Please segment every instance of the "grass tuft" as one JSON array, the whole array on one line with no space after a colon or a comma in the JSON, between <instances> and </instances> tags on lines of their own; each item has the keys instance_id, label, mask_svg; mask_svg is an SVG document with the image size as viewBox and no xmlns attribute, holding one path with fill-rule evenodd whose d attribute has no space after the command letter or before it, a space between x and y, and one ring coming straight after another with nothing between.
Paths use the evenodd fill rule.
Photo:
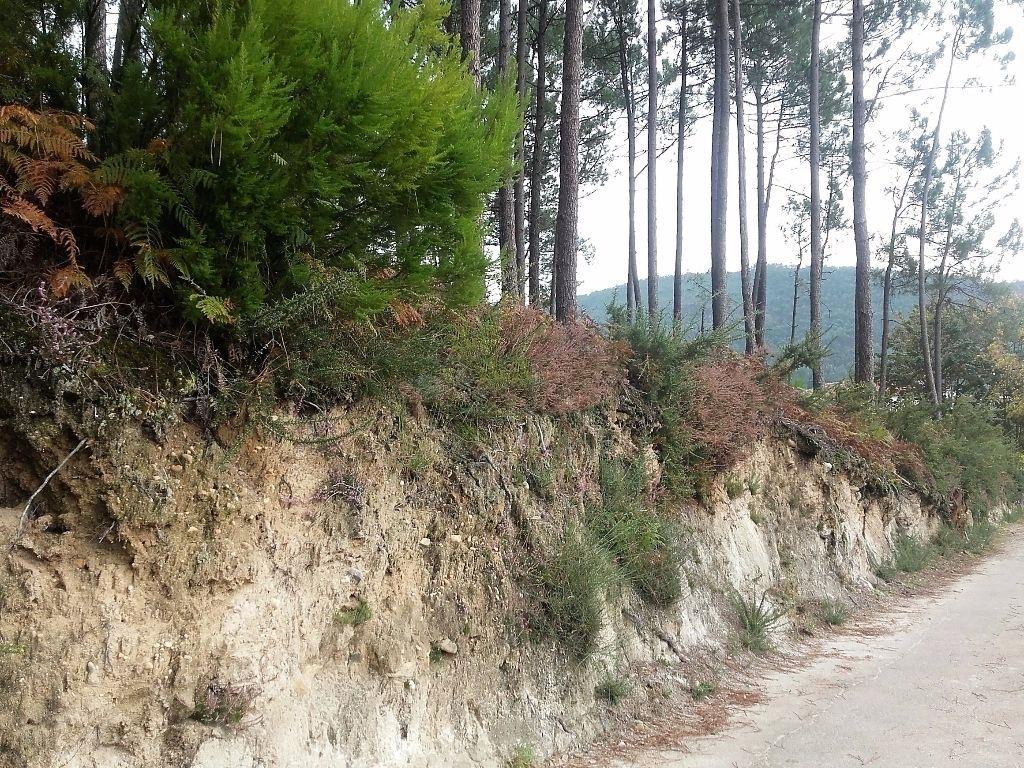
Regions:
<instances>
[{"instance_id":1,"label":"grass tuft","mask_svg":"<svg viewBox=\"0 0 1024 768\"><path fill-rule=\"evenodd\" d=\"M729 498L730 499L735 499L741 496L746 491L747 487L743 480L734 475L729 475L724 482L724 487Z\"/></svg>"},{"instance_id":2,"label":"grass tuft","mask_svg":"<svg viewBox=\"0 0 1024 768\"><path fill-rule=\"evenodd\" d=\"M539 574L542 608L536 619L540 633L556 639L578 659L585 659L595 651L603 622L603 596L607 589L616 579L616 575L604 551L585 533L571 528L566 534L556 556L542 567Z\"/></svg>"},{"instance_id":3,"label":"grass tuft","mask_svg":"<svg viewBox=\"0 0 1024 768\"><path fill-rule=\"evenodd\" d=\"M334 615L334 621L336 624L357 627L369 621L372 617L372 610L365 600L359 599L356 607L337 611Z\"/></svg>"},{"instance_id":4,"label":"grass tuft","mask_svg":"<svg viewBox=\"0 0 1024 768\"><path fill-rule=\"evenodd\" d=\"M934 552L930 544L901 531L893 540L893 552L892 565L897 571L905 573L915 573L921 571L932 559Z\"/></svg>"},{"instance_id":5,"label":"grass tuft","mask_svg":"<svg viewBox=\"0 0 1024 768\"><path fill-rule=\"evenodd\" d=\"M839 626L844 624L849 618L849 610L847 606L840 601L829 598L822 599L817 607L816 614L819 619L831 626Z\"/></svg>"},{"instance_id":6,"label":"grass tuft","mask_svg":"<svg viewBox=\"0 0 1024 768\"><path fill-rule=\"evenodd\" d=\"M595 687L595 698L605 702L613 706L617 705L630 694L632 687L628 681L608 674Z\"/></svg>"},{"instance_id":7,"label":"grass tuft","mask_svg":"<svg viewBox=\"0 0 1024 768\"><path fill-rule=\"evenodd\" d=\"M590 508L586 517L587 526L600 546L606 550L624 579L646 603L664 608L675 602L681 596L681 581L679 573L679 558L671 527L646 501L647 480L642 460L629 464L603 460L599 469L602 503Z\"/></svg>"},{"instance_id":8,"label":"grass tuft","mask_svg":"<svg viewBox=\"0 0 1024 768\"><path fill-rule=\"evenodd\" d=\"M717 690L716 683L709 681L694 684L690 689L691 696L695 702L700 702L714 695Z\"/></svg>"},{"instance_id":9,"label":"grass tuft","mask_svg":"<svg viewBox=\"0 0 1024 768\"><path fill-rule=\"evenodd\" d=\"M744 648L756 654L764 654L772 649L771 632L781 621L786 614L786 608L782 606L773 606L769 601L765 590L758 599L755 593L748 599L737 591L733 593L732 601L739 625L739 639Z\"/></svg>"},{"instance_id":10,"label":"grass tuft","mask_svg":"<svg viewBox=\"0 0 1024 768\"><path fill-rule=\"evenodd\" d=\"M532 747L521 745L516 747L507 763L507 768L533 768L536 764L536 757Z\"/></svg>"}]
</instances>

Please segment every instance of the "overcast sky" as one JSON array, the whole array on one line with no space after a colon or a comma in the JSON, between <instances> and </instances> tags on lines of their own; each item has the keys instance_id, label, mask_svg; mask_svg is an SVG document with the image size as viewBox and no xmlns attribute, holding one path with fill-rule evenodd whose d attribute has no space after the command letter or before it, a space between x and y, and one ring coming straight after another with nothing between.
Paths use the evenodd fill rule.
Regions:
<instances>
[{"instance_id":1,"label":"overcast sky","mask_svg":"<svg viewBox=\"0 0 1024 768\"><path fill-rule=\"evenodd\" d=\"M1024 155L1024 15L1019 8L999 11L997 27L1013 26L1016 35L1006 48L1017 56L1004 71L989 62L958 62L943 124L943 140L956 128L975 133L988 126L996 142L1005 142L1001 163L1012 164L1013 160ZM587 190L580 204L580 235L591 241L595 254L590 264L579 264L580 292L585 293L625 282L627 237L627 198L624 155L616 146L608 182L598 189ZM942 86L947 58L921 87L937 87L932 91L888 100L868 127L868 162L869 178L868 221L873 250L892 219L891 202L884 190L890 175L890 152L895 132L905 125L912 105L932 116L938 108L937 86ZM710 267L709 238L710 120L703 120L688 140L684 189L685 272L706 271ZM662 153L657 166L658 192L657 202L659 273L668 274L673 270L675 225L675 149ZM786 192L778 188L773 194L769 216L769 262L796 263L796 247L784 237ZM730 137L730 224L728 248L729 269L738 269L737 200L735 122ZM806 163L783 149L776 177L780 185L802 190L808 189ZM638 178L637 215L638 259L641 279L646 276L646 176ZM756 253L756 202L753 135L747 135L751 261ZM826 258L829 265L852 265L855 260L850 232L832 238ZM1024 220L1024 193L1018 191L1001 207L1000 222L1004 227L1016 216ZM1024 279L1024 255L1004 261L1001 276L1007 279ZM845 28L837 25L823 31L823 43L845 33ZM844 181L845 210L849 219L852 190L848 179ZM748 131L752 129L752 109L747 110ZM640 157L637 165L642 168L647 159ZM980 80L984 87L977 87L971 80ZM644 148L644 136L637 143Z\"/></svg>"}]
</instances>

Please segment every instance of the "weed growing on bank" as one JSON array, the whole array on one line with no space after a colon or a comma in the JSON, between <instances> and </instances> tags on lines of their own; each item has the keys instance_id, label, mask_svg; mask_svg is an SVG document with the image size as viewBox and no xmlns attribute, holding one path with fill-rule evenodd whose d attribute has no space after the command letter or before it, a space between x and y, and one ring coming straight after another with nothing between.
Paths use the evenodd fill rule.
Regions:
<instances>
[{"instance_id":1,"label":"weed growing on bank","mask_svg":"<svg viewBox=\"0 0 1024 768\"><path fill-rule=\"evenodd\" d=\"M333 619L336 624L344 626L350 626L357 627L369 621L372 617L372 610L366 600L360 599L355 607L337 611L334 615Z\"/></svg>"},{"instance_id":2,"label":"weed growing on bank","mask_svg":"<svg viewBox=\"0 0 1024 768\"><path fill-rule=\"evenodd\" d=\"M758 598L755 591L749 598L737 591L733 593L731 600L737 618L740 644L746 649L757 655L766 653L772 649L771 633L783 620L787 612L785 606L775 606L769 601L767 590Z\"/></svg>"},{"instance_id":3,"label":"weed growing on bank","mask_svg":"<svg viewBox=\"0 0 1024 768\"><path fill-rule=\"evenodd\" d=\"M840 626L846 623L849 617L849 610L847 606L840 601L829 598L824 598L818 605L815 613L820 620L831 626Z\"/></svg>"},{"instance_id":4,"label":"weed growing on bank","mask_svg":"<svg viewBox=\"0 0 1024 768\"><path fill-rule=\"evenodd\" d=\"M595 688L595 698L615 707L622 701L631 693L632 687L629 682L621 678L608 674L601 680Z\"/></svg>"},{"instance_id":5,"label":"weed growing on bank","mask_svg":"<svg viewBox=\"0 0 1024 768\"><path fill-rule=\"evenodd\" d=\"M648 481L642 461L624 462L604 458L599 468L600 497L588 504L581 527L570 526L565 533L559 551L539 568L539 599L543 609L536 621L541 635L553 638L578 659L585 659L595 651L604 620L604 604L612 588L628 588L651 607L664 609L673 604L681 594L680 558L676 532L658 511L649 497Z\"/></svg>"}]
</instances>

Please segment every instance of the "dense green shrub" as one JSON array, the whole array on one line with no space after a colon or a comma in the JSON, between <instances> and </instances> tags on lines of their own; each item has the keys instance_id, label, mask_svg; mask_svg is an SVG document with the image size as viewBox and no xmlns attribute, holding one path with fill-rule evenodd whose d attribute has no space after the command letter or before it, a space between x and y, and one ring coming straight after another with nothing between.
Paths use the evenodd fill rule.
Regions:
<instances>
[{"instance_id":1,"label":"dense green shrub","mask_svg":"<svg viewBox=\"0 0 1024 768\"><path fill-rule=\"evenodd\" d=\"M973 510L983 514L995 505L1019 499L1024 489L1024 468L1019 450L1008 439L989 408L963 397L954 402L937 420L932 409L922 405L905 405L895 409L889 414L888 423L898 437L918 447L928 470L929 492L940 502L950 504L960 492Z\"/></svg>"},{"instance_id":2,"label":"dense green shrub","mask_svg":"<svg viewBox=\"0 0 1024 768\"><path fill-rule=\"evenodd\" d=\"M666 607L676 601L681 593L679 562L674 533L667 521L663 519L647 500L647 479L641 459L628 464L603 459L599 471L601 502L588 508L586 523L594 538L609 555L624 579L644 601L659 607Z\"/></svg>"},{"instance_id":3,"label":"dense green shrub","mask_svg":"<svg viewBox=\"0 0 1024 768\"><path fill-rule=\"evenodd\" d=\"M118 209L95 242L81 229L80 263L86 277L112 274L136 290L146 307L173 305L176 313L150 312L149 319L169 326L180 319L224 325L234 323L260 347L298 309L322 322L365 322L386 312L401 315L420 302L467 304L483 298L485 263L480 219L487 199L510 171L519 116L513 92L505 86L494 92L478 89L440 25L448 8L436 0L409 7L327 0L311 3L300 0L158 0L147 8L143 56L120 72L106 99L89 147L104 158L96 170L96 183L117 191ZM0 67L0 89L8 98L39 83L46 66L45 44L16 26L4 32L32 47L25 61ZM63 12L44 2L45 24L29 11L28 31L58 23Z\"/></svg>"},{"instance_id":4,"label":"dense green shrub","mask_svg":"<svg viewBox=\"0 0 1024 768\"><path fill-rule=\"evenodd\" d=\"M695 372L698 365L710 360L728 346L729 333L710 333L688 338L668 324L641 313L631 322L621 307L613 305L609 309L609 337L626 344L631 352L627 360L627 375L629 383L640 393L645 404L652 412L649 417L651 437L663 466L665 482L669 490L681 496L692 495L705 480L697 467L707 459L707 451L693 433L689 423L696 392Z\"/></svg>"},{"instance_id":5,"label":"dense green shrub","mask_svg":"<svg viewBox=\"0 0 1024 768\"><path fill-rule=\"evenodd\" d=\"M560 547L553 557L539 568L539 588L542 612L532 618L539 634L557 639L577 660L584 660L596 650L603 623L603 605L607 590L618 578L604 551L594 543L586 533L570 527L566 532Z\"/></svg>"}]
</instances>

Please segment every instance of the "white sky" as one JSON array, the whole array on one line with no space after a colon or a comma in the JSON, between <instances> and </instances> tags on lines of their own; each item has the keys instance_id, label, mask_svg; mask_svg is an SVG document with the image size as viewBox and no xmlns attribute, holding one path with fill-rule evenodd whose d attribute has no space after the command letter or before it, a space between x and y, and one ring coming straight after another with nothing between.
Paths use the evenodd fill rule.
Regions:
<instances>
[{"instance_id":1,"label":"white sky","mask_svg":"<svg viewBox=\"0 0 1024 768\"><path fill-rule=\"evenodd\" d=\"M1016 33L1007 48L1017 54L1004 73L993 65L974 62L958 63L953 76L954 85L964 86L972 76L993 87L952 90L942 128L944 140L956 128L974 134L988 126L996 143L1005 141L1001 163L1008 165L1024 154L1024 13L1019 9L1003 9L997 17L997 28L1012 26ZM627 241L627 194L623 137L610 164L609 181L598 189L587 190L580 202L580 235L590 241L596 253L591 263L578 265L582 294L625 282ZM934 92L887 100L868 127L868 224L872 237L872 251L891 222L891 203L884 191L889 165L885 150L895 132L906 124L911 105L932 116L938 109L938 95ZM684 185L684 272L705 271L710 268L709 245L710 120L702 120L688 141ZM660 155L657 170L658 261L660 274L670 274L674 264L676 152L674 148ZM784 238L786 191L777 188L773 193L769 215L769 262L796 263L795 246ZM733 119L730 136L730 223L728 249L729 270L739 269L735 128ZM755 148L752 108L747 110L748 206L751 263L756 255L756 227ZM778 184L801 190L809 188L807 165L783 146L776 175ZM637 240L640 277L646 277L646 176L642 173L637 184ZM855 260L850 232L833 234L826 259L829 265L852 265ZM1024 192L1018 191L1004 203L1000 222L1003 226L1016 216L1024 220ZM1000 276L1005 279L1024 279L1024 254L1004 261ZM924 87L941 86L947 61L941 62ZM844 183L844 209L849 219L852 188L848 178ZM823 31L823 43L846 32L842 26ZM766 153L774 148L772 137L766 137ZM637 167L643 167L647 158L640 156ZM646 139L640 136L637 145L644 148Z\"/></svg>"}]
</instances>

